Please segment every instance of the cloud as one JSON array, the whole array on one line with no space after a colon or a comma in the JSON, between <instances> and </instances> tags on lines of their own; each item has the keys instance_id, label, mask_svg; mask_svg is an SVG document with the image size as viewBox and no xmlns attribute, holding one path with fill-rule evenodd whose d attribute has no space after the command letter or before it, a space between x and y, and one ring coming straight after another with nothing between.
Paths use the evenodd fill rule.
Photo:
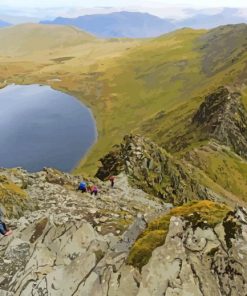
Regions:
<instances>
[{"instance_id":1,"label":"cloud","mask_svg":"<svg viewBox=\"0 0 247 296\"><path fill-rule=\"evenodd\" d=\"M120 11L146 12L163 18L167 18L177 20L185 19L199 13L211 15L219 13L224 9L220 7L235 6L237 7L243 5L247 6L246 2L241 0L235 0L234 4L231 0L201 0L196 2L193 0L126 0L46 0L39 1L27 0L1 0L1 14L15 16L24 16L42 19L53 19L58 16L71 17L76 17L82 15L99 13L98 14L115 12ZM247 14L247 9L238 13L245 15Z\"/></svg>"}]
</instances>

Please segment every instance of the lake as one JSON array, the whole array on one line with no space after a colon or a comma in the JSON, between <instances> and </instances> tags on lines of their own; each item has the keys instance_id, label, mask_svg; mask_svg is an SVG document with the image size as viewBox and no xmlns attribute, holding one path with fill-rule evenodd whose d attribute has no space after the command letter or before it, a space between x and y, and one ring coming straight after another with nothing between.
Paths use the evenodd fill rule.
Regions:
<instances>
[{"instance_id":1,"label":"lake","mask_svg":"<svg viewBox=\"0 0 247 296\"><path fill-rule=\"evenodd\" d=\"M51 87L38 85L10 85L0 90L0 166L8 168L20 166L31 172L35 172L40 170L44 167L53 167L68 172L72 170L95 142L97 138L97 133L96 124L91 111L84 105L75 98L62 92L53 90Z\"/></svg>"}]
</instances>

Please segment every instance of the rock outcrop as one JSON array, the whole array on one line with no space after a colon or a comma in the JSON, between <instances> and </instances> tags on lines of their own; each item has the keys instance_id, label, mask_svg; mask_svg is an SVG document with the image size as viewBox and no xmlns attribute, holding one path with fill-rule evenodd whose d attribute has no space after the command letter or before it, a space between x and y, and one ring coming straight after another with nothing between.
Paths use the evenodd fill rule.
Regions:
<instances>
[{"instance_id":1,"label":"rock outcrop","mask_svg":"<svg viewBox=\"0 0 247 296\"><path fill-rule=\"evenodd\" d=\"M23 217L6 221L13 227L13 236L0 238L0 296L25 296L29 295L40 296L55 295L78 296L141 296L183 295L200 296L210 296L245 295L247 279L246 266L247 254L246 246L247 240L247 210L240 208L229 212L226 206L207 201L194 202L190 205L169 211L170 205L164 203L160 200L130 186L125 175L118 175L116 187L112 189L108 184L95 179L86 181L96 183L101 190L97 199L88 194L74 191L80 179L51 169L47 169L39 173L29 174L23 171L18 172L28 182L25 191L32 199L36 200L39 208L34 211L27 211ZM167 221L165 238L158 247L154 247L150 259L140 268L131 265L128 259L131 250L142 236L147 226L157 225L153 222L163 218L164 214L170 217ZM19 183L19 179L8 170L1 172Z\"/></svg>"},{"instance_id":2,"label":"rock outcrop","mask_svg":"<svg viewBox=\"0 0 247 296\"><path fill-rule=\"evenodd\" d=\"M8 177L17 186L25 180L25 189L21 189L37 204L37 208L32 210L26 210L20 219L7 219L7 223L13 230L13 236L0 238L0 295L105 295L108 288L110 277L123 264L129 249L145 226L148 221L172 206L165 204L158 199L150 196L141 190L132 188L129 186L126 176L119 176L115 188L96 179L86 181L96 183L100 191L97 199L89 194L76 191L80 178L51 169L46 169L42 172L30 174L20 169L16 170L1 170L2 178ZM124 274L128 275L131 268L126 266ZM115 289L118 289L118 279L115 277Z\"/></svg>"},{"instance_id":3,"label":"rock outcrop","mask_svg":"<svg viewBox=\"0 0 247 296\"><path fill-rule=\"evenodd\" d=\"M105 181L110 175L117 175L124 172L129 178L130 183L134 186L143 190L148 193L162 198L166 201L178 205L194 199L216 199L217 195L200 184L191 175L191 173L188 168L183 165L163 149L148 139L137 135L132 135L128 136L125 136L122 143L114 147L114 149L103 158L101 160L102 165L95 176Z\"/></svg>"},{"instance_id":4,"label":"rock outcrop","mask_svg":"<svg viewBox=\"0 0 247 296\"><path fill-rule=\"evenodd\" d=\"M246 227L247 217L246 209L239 209L228 214L222 222L213 227L197 227L193 230L193 225L184 219L177 217L172 217L165 243L161 246L153 251L152 256L147 265L143 267L141 274L141 280L137 295L147 296L150 295L156 296L171 295L211 296L212 295L223 296L232 295L230 296L245 295L247 287L246 285L247 275L246 267L247 253L246 249L247 237L247 231Z\"/></svg>"},{"instance_id":5,"label":"rock outcrop","mask_svg":"<svg viewBox=\"0 0 247 296\"><path fill-rule=\"evenodd\" d=\"M16 177L16 174L20 174L18 173L23 171L16 169L9 170L6 175L6 170L0 170L0 206L6 217L19 217L23 215L26 210L34 210L36 207L36 201L30 198L26 191L22 190L27 187L26 180ZM10 179L10 175L12 176Z\"/></svg>"},{"instance_id":6,"label":"rock outcrop","mask_svg":"<svg viewBox=\"0 0 247 296\"><path fill-rule=\"evenodd\" d=\"M194 116L192 121L200 130L202 135L206 138L214 138L222 144L226 145L232 148L236 153L245 158L247 158L247 113L243 104L241 101L241 94L229 91L226 87L220 87L215 91L207 96Z\"/></svg>"}]
</instances>

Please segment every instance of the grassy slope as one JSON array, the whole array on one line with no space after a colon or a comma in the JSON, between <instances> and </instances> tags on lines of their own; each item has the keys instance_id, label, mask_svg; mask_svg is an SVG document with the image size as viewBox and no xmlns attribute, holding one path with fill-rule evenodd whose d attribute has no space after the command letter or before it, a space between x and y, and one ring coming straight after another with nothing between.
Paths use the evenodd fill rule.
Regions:
<instances>
[{"instance_id":1,"label":"grassy slope","mask_svg":"<svg viewBox=\"0 0 247 296\"><path fill-rule=\"evenodd\" d=\"M60 48L64 48L77 45L83 43L94 40L94 37L77 29L72 27L58 26L44 26L37 24L23 24L17 26L0 29L0 44L2 45L0 49L0 55L18 56L29 55L35 52L41 52L45 50L54 50Z\"/></svg>"},{"instance_id":2,"label":"grassy slope","mask_svg":"<svg viewBox=\"0 0 247 296\"><path fill-rule=\"evenodd\" d=\"M169 228L171 216L180 217L191 223L192 226L196 228L198 226L202 228L210 226L213 227L223 221L226 215L231 209L227 206L210 201L205 200L197 202L192 202L176 208L172 209L169 213L154 220L150 222L144 232L140 235L135 243L131 249L127 260L128 264L132 265L140 269L147 264L152 255L152 251L158 247L164 244Z\"/></svg>"},{"instance_id":3,"label":"grassy slope","mask_svg":"<svg viewBox=\"0 0 247 296\"><path fill-rule=\"evenodd\" d=\"M245 63L247 59L245 47L246 26L236 27L232 26L217 29L209 32L185 29L151 40L97 40L82 34L79 43L77 37L74 42L56 48L51 45L41 51L35 51L28 40L23 49L17 57L10 47L8 53L0 52L0 82L33 83L44 83L74 95L91 107L97 120L99 139L86 160L81 163L76 172L94 172L99 158L109 151L112 145L119 142L124 134L134 130L150 137L158 143L172 152L176 152L177 156L183 158L185 154L208 143L197 142L197 135L192 130L189 142L183 147L176 147L176 139L186 132L192 115L201 103L205 94L222 84L228 84L243 91L245 105L247 105L247 93L244 88L245 80ZM235 195L243 197L247 191L244 180L246 175L245 164L239 164L238 160L223 152L214 153L210 149L206 152L199 149L200 157L201 163L195 163L194 159L185 160L191 164L199 166L198 176L206 183L218 188L217 193L226 189ZM225 162L229 162L229 167L225 172L225 177L215 179L215 159L219 160L221 168ZM235 176L234 183L241 179L240 190L226 184L226 180L230 180L231 173ZM54 27L45 27L46 35L53 36ZM9 38L15 38L20 28L12 28L16 32ZM207 168L202 167L205 160L208 164ZM69 39L67 34L59 40ZM234 44L229 42L234 35ZM5 30L0 31L0 40L2 35ZM27 49L33 53L26 55ZM39 30L44 31L43 27L39 25ZM52 81L58 77L61 81ZM227 62L224 56L227 51ZM51 43L53 37L47 39Z\"/></svg>"}]
</instances>

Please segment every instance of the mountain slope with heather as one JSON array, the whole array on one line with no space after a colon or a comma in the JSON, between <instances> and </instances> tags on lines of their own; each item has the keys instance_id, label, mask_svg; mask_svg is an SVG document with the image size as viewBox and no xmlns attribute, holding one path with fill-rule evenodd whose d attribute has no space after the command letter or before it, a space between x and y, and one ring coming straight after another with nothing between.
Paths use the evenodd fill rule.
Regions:
<instances>
[{"instance_id":1,"label":"mountain slope with heather","mask_svg":"<svg viewBox=\"0 0 247 296\"><path fill-rule=\"evenodd\" d=\"M8 56L3 54L0 58L0 77L3 83L37 83L48 84L57 89L70 93L90 106L96 118L99 135L98 141L88 156L78 167L77 172L95 173L99 164L98 160L111 150L112 146L121 142L123 136L131 132L146 136L177 157L179 162L185 162L192 166L198 179L204 179L204 183L211 183L215 191L224 192L236 200L245 200L246 187L245 180L245 121L246 93L245 89L246 79L246 39L247 25L224 26L209 31L184 29L149 40L135 40L123 39L101 40L94 39L83 42L76 38L76 46L69 42L60 47L53 49L48 46L42 52L32 50L32 55L16 56ZM206 100L215 101L215 110L209 108L206 123L199 123L205 108L200 106L206 99L205 106L211 105ZM217 95L221 86L225 89L222 95ZM19 26L11 28L17 35ZM52 38L52 35L48 29L46 38ZM37 25L43 30L47 30L46 25ZM28 51L29 40L23 46ZM61 26L51 28L60 32ZM228 118L223 123L220 119L221 116ZM67 28L74 37L74 29ZM223 102L225 107L219 108ZM224 92L230 92L225 97ZM229 105L227 99L230 95ZM194 118L199 118L197 123ZM211 130L216 123L216 128ZM225 134L224 129L229 130ZM240 185L236 186L237 181Z\"/></svg>"},{"instance_id":2,"label":"mountain slope with heather","mask_svg":"<svg viewBox=\"0 0 247 296\"><path fill-rule=\"evenodd\" d=\"M0 169L0 205L6 217L7 225L13 229L13 235L0 237L0 295L6 296L19 295L69 295L133 296L150 295L233 296L242 295L246 290L246 263L247 212L246 207L247 181L247 146L246 37L247 25L225 26L210 31L185 29L152 39L144 40L120 39L100 40L68 26L64 35L62 27L39 25L35 27L27 25L0 30L0 37L7 45L1 49L0 64L0 86L10 83L29 84L34 83L49 84L54 88L70 93L87 104L94 112L98 127L99 139L89 155L78 167L74 175L66 174L50 168L31 174L21 169ZM97 196L75 190L81 180L97 185L99 191ZM10 44L18 33L22 39L17 39L21 50L13 49ZM112 175L116 175L115 186L111 188L108 178ZM40 48L37 38L44 40Z\"/></svg>"}]
</instances>

